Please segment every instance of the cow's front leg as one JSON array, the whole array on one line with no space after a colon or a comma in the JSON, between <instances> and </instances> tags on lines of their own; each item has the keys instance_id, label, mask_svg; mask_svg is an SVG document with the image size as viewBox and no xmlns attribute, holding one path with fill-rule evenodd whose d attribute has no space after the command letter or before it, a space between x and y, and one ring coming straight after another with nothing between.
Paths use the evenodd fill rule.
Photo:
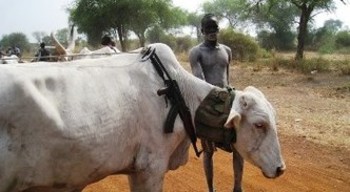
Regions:
<instances>
[{"instance_id":1,"label":"cow's front leg","mask_svg":"<svg viewBox=\"0 0 350 192\"><path fill-rule=\"evenodd\" d=\"M201 142L203 150L203 165L207 183L208 189L209 192L214 192L215 190L213 184L213 159L214 149L215 151L214 143L211 142L206 140L201 140Z\"/></svg>"},{"instance_id":2,"label":"cow's front leg","mask_svg":"<svg viewBox=\"0 0 350 192\"><path fill-rule=\"evenodd\" d=\"M233 160L234 178L234 187L233 192L242 192L242 179L243 173L244 161L240 154L239 154L235 148L233 148Z\"/></svg>"},{"instance_id":3,"label":"cow's front leg","mask_svg":"<svg viewBox=\"0 0 350 192\"><path fill-rule=\"evenodd\" d=\"M143 171L135 173L129 174L128 178L129 182L130 190L132 192L161 192L163 191L163 187L165 172L161 171L157 172L153 170L143 170Z\"/></svg>"}]
</instances>

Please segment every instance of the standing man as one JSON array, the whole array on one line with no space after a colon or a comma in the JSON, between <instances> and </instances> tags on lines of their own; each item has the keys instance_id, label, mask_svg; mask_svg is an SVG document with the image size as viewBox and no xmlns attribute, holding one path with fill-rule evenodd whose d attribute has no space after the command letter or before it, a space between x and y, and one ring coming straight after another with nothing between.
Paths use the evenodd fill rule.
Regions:
<instances>
[{"instance_id":1,"label":"standing man","mask_svg":"<svg viewBox=\"0 0 350 192\"><path fill-rule=\"evenodd\" d=\"M232 59L232 54L231 49L227 46L217 42L217 36L219 31L218 20L214 15L209 13L204 16L201 21L201 31L204 37L204 41L190 50L189 56L189 60L193 74L197 77L211 84L222 88L229 85L229 65ZM243 167L243 159L234 148L230 146L226 146L221 143L214 143L214 142L202 139L201 142L204 150L203 157L203 163L208 186L210 192L214 191L213 184L213 163L212 156L217 147L218 147L228 152L233 152L233 156L235 180L235 187L234 191L239 191L241 188L241 183Z\"/></svg>"},{"instance_id":2,"label":"standing man","mask_svg":"<svg viewBox=\"0 0 350 192\"><path fill-rule=\"evenodd\" d=\"M49 61L50 59L50 54L49 50L44 47L46 46L44 42L43 42L41 43L40 44L40 48L36 54L35 56L37 57L36 61Z\"/></svg>"},{"instance_id":3,"label":"standing man","mask_svg":"<svg viewBox=\"0 0 350 192\"><path fill-rule=\"evenodd\" d=\"M201 31L204 36L204 41L190 50L189 59L191 66L193 74L197 77L206 81L211 84L221 87L227 86L229 83L229 65L231 61L232 57L231 49L227 46L217 42L217 37L219 30L218 22L216 18L213 14L206 14L201 21Z\"/></svg>"}]
</instances>

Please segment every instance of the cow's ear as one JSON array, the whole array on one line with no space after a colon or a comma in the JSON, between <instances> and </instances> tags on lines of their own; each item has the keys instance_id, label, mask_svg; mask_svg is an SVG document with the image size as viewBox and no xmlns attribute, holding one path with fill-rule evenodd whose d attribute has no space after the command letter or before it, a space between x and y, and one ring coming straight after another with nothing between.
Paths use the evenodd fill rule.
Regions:
<instances>
[{"instance_id":1,"label":"cow's ear","mask_svg":"<svg viewBox=\"0 0 350 192\"><path fill-rule=\"evenodd\" d=\"M230 113L224 125L227 128L236 128L236 130L239 126L241 120L241 116L236 110L232 109L230 112Z\"/></svg>"}]
</instances>

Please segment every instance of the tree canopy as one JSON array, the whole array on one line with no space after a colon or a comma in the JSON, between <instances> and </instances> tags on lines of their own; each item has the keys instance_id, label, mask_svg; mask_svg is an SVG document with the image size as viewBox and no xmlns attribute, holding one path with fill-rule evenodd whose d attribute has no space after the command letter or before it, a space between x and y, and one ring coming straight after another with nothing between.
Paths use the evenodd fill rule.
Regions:
<instances>
[{"instance_id":1,"label":"tree canopy","mask_svg":"<svg viewBox=\"0 0 350 192\"><path fill-rule=\"evenodd\" d=\"M234 28L246 20L248 15L249 15L250 10L248 9L249 7L249 1L245 0L214 0L212 1L208 1L203 4L203 10L206 12L210 12L214 14L219 18L223 18L227 19L231 27Z\"/></svg>"},{"instance_id":2,"label":"tree canopy","mask_svg":"<svg viewBox=\"0 0 350 192\"><path fill-rule=\"evenodd\" d=\"M325 10L329 11L334 9L334 0L258 0L253 2L258 9L260 5L264 3L268 4L271 9L276 9L275 5L279 3L292 4L298 9L299 14L299 18L297 30L297 48L295 58L297 60L303 59L303 55L304 51L306 37L308 33L308 25L311 20L312 22L313 14L316 11L321 11Z\"/></svg>"},{"instance_id":3,"label":"tree canopy","mask_svg":"<svg viewBox=\"0 0 350 192\"><path fill-rule=\"evenodd\" d=\"M185 14L181 9L172 6L172 0L132 0L134 1L126 0L77 0L75 5L71 9L70 15L71 20L75 23L78 28L78 31L86 33L90 44L98 44L102 35L105 34L116 34L118 37L124 52L126 49L124 41L128 36L130 32L134 32L139 39L140 43L140 46L144 46L145 40L145 34L146 30L153 26L158 25L166 29L185 24L186 20Z\"/></svg>"},{"instance_id":4,"label":"tree canopy","mask_svg":"<svg viewBox=\"0 0 350 192\"><path fill-rule=\"evenodd\" d=\"M25 34L20 32L16 32L18 33L12 33L8 35L4 35L1 40L0 43L0 44L3 48L7 48L16 46L20 48L23 52L23 50L29 51L30 47L29 42Z\"/></svg>"}]
</instances>

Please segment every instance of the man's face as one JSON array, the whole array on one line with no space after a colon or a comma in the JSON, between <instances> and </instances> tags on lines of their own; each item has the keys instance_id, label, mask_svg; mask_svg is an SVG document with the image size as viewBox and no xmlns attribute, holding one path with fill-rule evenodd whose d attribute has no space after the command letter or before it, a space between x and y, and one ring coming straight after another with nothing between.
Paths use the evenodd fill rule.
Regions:
<instances>
[{"instance_id":1,"label":"man's face","mask_svg":"<svg viewBox=\"0 0 350 192\"><path fill-rule=\"evenodd\" d=\"M202 32L204 35L206 40L211 41L216 41L217 39L217 35L219 31L219 28L216 20L214 19L210 20L208 20L202 28Z\"/></svg>"}]
</instances>

